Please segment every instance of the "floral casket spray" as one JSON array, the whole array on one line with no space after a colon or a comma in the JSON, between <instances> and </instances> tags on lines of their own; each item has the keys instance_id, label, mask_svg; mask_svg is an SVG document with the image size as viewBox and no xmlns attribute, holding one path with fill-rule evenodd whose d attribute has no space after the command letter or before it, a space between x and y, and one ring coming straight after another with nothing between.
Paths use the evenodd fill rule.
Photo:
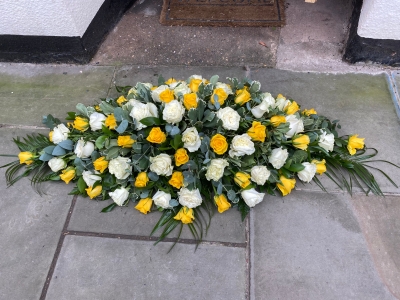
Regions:
<instances>
[{"instance_id":1,"label":"floral casket spray","mask_svg":"<svg viewBox=\"0 0 400 300\"><path fill-rule=\"evenodd\" d=\"M72 182L76 184L71 193L92 199L112 200L101 212L109 212L118 206L127 206L130 201L135 202L135 208L144 214L157 210L163 212L151 234L162 227L158 242L162 240L178 226L187 225L196 240L200 242L209 225L215 208L221 213L236 206L243 220L251 208L262 202L266 194L273 195L277 192L285 196L291 193L299 180L304 183L315 182L321 189L325 190L318 177L323 174L351 193L353 185L359 187L367 194L384 195L367 165L378 152L374 149L367 149L359 135L339 136L336 130L341 128L337 120L332 121L316 112L313 108L301 110L298 103L279 94L274 98L270 93L261 91L259 82L246 79L227 78L228 83L221 83L217 74L208 80L198 75L192 75L185 81L159 78L158 87L148 83L138 83L134 86L117 87L120 97L103 99L94 106L76 105L77 112L69 112L66 124L50 115L43 117L43 121L51 130L48 136L39 134L13 139L19 149L18 160L5 165L7 182L10 186L23 177L32 175L31 181L36 190L41 193L40 183L49 180ZM393 185L398 186L380 170Z\"/></svg>"}]
</instances>

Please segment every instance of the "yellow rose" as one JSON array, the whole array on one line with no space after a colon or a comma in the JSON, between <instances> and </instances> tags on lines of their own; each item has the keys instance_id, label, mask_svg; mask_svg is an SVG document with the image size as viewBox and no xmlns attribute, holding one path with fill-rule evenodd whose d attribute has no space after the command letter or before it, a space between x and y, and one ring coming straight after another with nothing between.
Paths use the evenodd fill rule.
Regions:
<instances>
[{"instance_id":1,"label":"yellow rose","mask_svg":"<svg viewBox=\"0 0 400 300\"><path fill-rule=\"evenodd\" d=\"M170 185L178 189L180 189L183 185L184 178L183 177L183 173L178 171L174 171L171 178L168 182Z\"/></svg>"},{"instance_id":2,"label":"yellow rose","mask_svg":"<svg viewBox=\"0 0 400 300\"><path fill-rule=\"evenodd\" d=\"M102 111L99 105L95 105L94 107L97 112L101 112Z\"/></svg>"},{"instance_id":3,"label":"yellow rose","mask_svg":"<svg viewBox=\"0 0 400 300\"><path fill-rule=\"evenodd\" d=\"M272 117L271 117L270 121L274 127L278 127L281 123L286 123L286 118L283 116L274 116Z\"/></svg>"},{"instance_id":4,"label":"yellow rose","mask_svg":"<svg viewBox=\"0 0 400 300\"><path fill-rule=\"evenodd\" d=\"M169 78L166 82L165 80L165 84L169 85L178 81L172 77L173 78Z\"/></svg>"},{"instance_id":5,"label":"yellow rose","mask_svg":"<svg viewBox=\"0 0 400 300\"><path fill-rule=\"evenodd\" d=\"M175 165L178 166L182 165L188 162L189 161L189 157L186 150L187 149L181 148L177 150L174 157L175 157Z\"/></svg>"},{"instance_id":6,"label":"yellow rose","mask_svg":"<svg viewBox=\"0 0 400 300\"><path fill-rule=\"evenodd\" d=\"M125 136L118 136L118 138L117 142L118 146L122 147L123 148L132 148L132 146L135 142L136 141L132 139L131 136L127 135Z\"/></svg>"},{"instance_id":7,"label":"yellow rose","mask_svg":"<svg viewBox=\"0 0 400 300\"><path fill-rule=\"evenodd\" d=\"M102 187L103 186L99 185L94 188L91 186L86 189L85 189L87 193L87 194L90 198L91 199L92 199L100 195L102 191Z\"/></svg>"},{"instance_id":8,"label":"yellow rose","mask_svg":"<svg viewBox=\"0 0 400 300\"><path fill-rule=\"evenodd\" d=\"M52 143L53 141L53 137L54 131L50 131L49 134L49 139Z\"/></svg>"},{"instance_id":9,"label":"yellow rose","mask_svg":"<svg viewBox=\"0 0 400 300\"><path fill-rule=\"evenodd\" d=\"M252 127L248 129L247 134L253 139L251 140L257 141L264 142L267 135L266 132L266 126L262 125L261 122L253 121L252 126Z\"/></svg>"},{"instance_id":10,"label":"yellow rose","mask_svg":"<svg viewBox=\"0 0 400 300\"><path fill-rule=\"evenodd\" d=\"M174 92L172 90L168 89L162 91L159 95L160 100L165 103L168 103L175 99Z\"/></svg>"},{"instance_id":11,"label":"yellow rose","mask_svg":"<svg viewBox=\"0 0 400 300\"><path fill-rule=\"evenodd\" d=\"M152 198L143 198L145 199L141 199L137 205L135 206L135 210L136 209L141 212L141 213L146 214L149 212L150 212L153 202Z\"/></svg>"},{"instance_id":12,"label":"yellow rose","mask_svg":"<svg viewBox=\"0 0 400 300\"><path fill-rule=\"evenodd\" d=\"M303 114L307 116L309 116L313 114L317 114L317 113L314 108L312 108L308 110L306 109L303 110L302 113Z\"/></svg>"},{"instance_id":13,"label":"yellow rose","mask_svg":"<svg viewBox=\"0 0 400 300\"><path fill-rule=\"evenodd\" d=\"M326 166L326 162L324 158L322 161L315 160L315 159L311 161L311 163L316 165L317 169L316 168L316 173L320 174L320 175L327 171Z\"/></svg>"},{"instance_id":14,"label":"yellow rose","mask_svg":"<svg viewBox=\"0 0 400 300\"><path fill-rule=\"evenodd\" d=\"M19 161L20 159L20 164L24 164L24 163L28 165L32 164L34 162L33 157L34 159L34 154L30 152L20 152L18 155Z\"/></svg>"},{"instance_id":15,"label":"yellow rose","mask_svg":"<svg viewBox=\"0 0 400 300\"><path fill-rule=\"evenodd\" d=\"M286 105L286 108L285 106L284 111L287 113L285 114L291 115L298 111L300 108L296 101L294 101Z\"/></svg>"},{"instance_id":16,"label":"yellow rose","mask_svg":"<svg viewBox=\"0 0 400 300\"><path fill-rule=\"evenodd\" d=\"M292 140L293 145L294 147L302 150L306 150L310 142L310 139L308 135L298 135L297 137Z\"/></svg>"},{"instance_id":17,"label":"yellow rose","mask_svg":"<svg viewBox=\"0 0 400 300\"><path fill-rule=\"evenodd\" d=\"M210 99L210 100L212 104L215 104L214 97L214 95L217 95L218 97L218 101L220 105L223 105L228 96L228 95L223 88L216 88L213 93Z\"/></svg>"},{"instance_id":18,"label":"yellow rose","mask_svg":"<svg viewBox=\"0 0 400 300\"><path fill-rule=\"evenodd\" d=\"M218 212L221 213L222 213L227 210L231 207L231 205L228 201L225 195L223 194L219 195L214 196L214 200L218 208Z\"/></svg>"},{"instance_id":19,"label":"yellow rose","mask_svg":"<svg viewBox=\"0 0 400 300\"><path fill-rule=\"evenodd\" d=\"M135 181L134 186L137 187L141 188L146 186L149 179L146 172L140 172L137 176Z\"/></svg>"},{"instance_id":20,"label":"yellow rose","mask_svg":"<svg viewBox=\"0 0 400 300\"><path fill-rule=\"evenodd\" d=\"M221 155L225 153L228 149L228 144L225 137L224 136L220 134L217 134L213 136L210 141L210 145L214 152L217 154Z\"/></svg>"},{"instance_id":21,"label":"yellow rose","mask_svg":"<svg viewBox=\"0 0 400 300\"><path fill-rule=\"evenodd\" d=\"M234 177L234 180L236 184L242 188L246 188L247 186L251 184L250 177L252 177L248 174L243 172L237 172Z\"/></svg>"},{"instance_id":22,"label":"yellow rose","mask_svg":"<svg viewBox=\"0 0 400 300\"><path fill-rule=\"evenodd\" d=\"M160 127L153 127L150 132L148 137L146 138L147 140L148 141L152 143L160 144L166 141L166 134L162 131L161 131Z\"/></svg>"},{"instance_id":23,"label":"yellow rose","mask_svg":"<svg viewBox=\"0 0 400 300\"><path fill-rule=\"evenodd\" d=\"M364 147L364 139L366 138L358 138L358 135L353 135L349 137L347 148L350 154L353 155L355 154L357 149L363 149Z\"/></svg>"},{"instance_id":24,"label":"yellow rose","mask_svg":"<svg viewBox=\"0 0 400 300\"><path fill-rule=\"evenodd\" d=\"M296 181L295 179L288 179L282 175L279 179L280 179L281 183L277 183L277 186L282 193L283 196L285 196L291 193L291 190L295 187Z\"/></svg>"},{"instance_id":25,"label":"yellow rose","mask_svg":"<svg viewBox=\"0 0 400 300\"><path fill-rule=\"evenodd\" d=\"M187 224L192 223L194 219L194 213L192 208L182 207L178 213L174 218L174 219L179 221L179 219L182 223Z\"/></svg>"},{"instance_id":26,"label":"yellow rose","mask_svg":"<svg viewBox=\"0 0 400 300\"><path fill-rule=\"evenodd\" d=\"M120 107L121 106L122 106L123 103L127 101L127 100L123 95L119 97L116 101Z\"/></svg>"},{"instance_id":27,"label":"yellow rose","mask_svg":"<svg viewBox=\"0 0 400 300\"><path fill-rule=\"evenodd\" d=\"M101 173L105 172L104 171L108 166L108 162L104 156L103 156L101 157L100 157L93 162L94 169L100 172Z\"/></svg>"},{"instance_id":28,"label":"yellow rose","mask_svg":"<svg viewBox=\"0 0 400 300\"><path fill-rule=\"evenodd\" d=\"M251 97L250 93L248 92L247 87L244 88L236 91L236 93L235 100L234 100L236 104L242 105L250 101Z\"/></svg>"},{"instance_id":29,"label":"yellow rose","mask_svg":"<svg viewBox=\"0 0 400 300\"><path fill-rule=\"evenodd\" d=\"M60 176L61 179L67 184L73 179L74 179L76 173L74 168L72 167L68 167L67 169L63 170L61 175Z\"/></svg>"},{"instance_id":30,"label":"yellow rose","mask_svg":"<svg viewBox=\"0 0 400 300\"><path fill-rule=\"evenodd\" d=\"M89 123L88 119L83 117L77 116L76 116L74 121L73 123L73 127L78 130L82 132L87 130L89 127Z\"/></svg>"},{"instance_id":31,"label":"yellow rose","mask_svg":"<svg viewBox=\"0 0 400 300\"><path fill-rule=\"evenodd\" d=\"M197 108L198 103L197 101L197 97L196 93L192 93L188 94L185 94L183 97L183 103L186 109L188 110L192 108Z\"/></svg>"},{"instance_id":32,"label":"yellow rose","mask_svg":"<svg viewBox=\"0 0 400 300\"><path fill-rule=\"evenodd\" d=\"M117 124L114 114L109 114L111 115L108 115L105 121L104 125L110 129L115 129L117 126Z\"/></svg>"},{"instance_id":33,"label":"yellow rose","mask_svg":"<svg viewBox=\"0 0 400 300\"><path fill-rule=\"evenodd\" d=\"M189 82L189 87L192 91L193 92L197 92L200 84L202 83L202 79L191 79L190 84Z\"/></svg>"}]
</instances>

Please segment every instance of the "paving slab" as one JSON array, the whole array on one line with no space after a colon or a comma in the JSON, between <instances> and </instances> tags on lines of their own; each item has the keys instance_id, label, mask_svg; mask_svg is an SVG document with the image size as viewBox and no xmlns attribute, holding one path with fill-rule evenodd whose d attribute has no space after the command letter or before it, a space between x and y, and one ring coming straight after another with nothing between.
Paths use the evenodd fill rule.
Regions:
<instances>
[{"instance_id":1,"label":"paving slab","mask_svg":"<svg viewBox=\"0 0 400 300\"><path fill-rule=\"evenodd\" d=\"M167 255L171 243L161 243L154 247L151 242L91 237L66 236L63 247L50 284L46 300L80 299L202 299L246 299L246 262L245 249L218 246L202 245L194 252L193 245L179 244Z\"/></svg>"},{"instance_id":2,"label":"paving slab","mask_svg":"<svg viewBox=\"0 0 400 300\"><path fill-rule=\"evenodd\" d=\"M152 212L146 215L142 214L134 208L134 204L130 203L127 207L118 207L111 212L107 213L99 212L113 201L101 201L89 200L89 198L78 198L68 228L69 230L102 233L133 235L148 237L161 216L161 213L157 211ZM246 223L241 221L240 213L235 207L221 214L216 212L211 220L211 224L206 235L204 236L203 240L208 241L232 243L246 243ZM180 238L193 239L193 236L185 225ZM178 227L168 236L172 238L178 236ZM153 235L157 237L162 231L160 230Z\"/></svg>"},{"instance_id":3,"label":"paving slab","mask_svg":"<svg viewBox=\"0 0 400 300\"><path fill-rule=\"evenodd\" d=\"M12 124L42 126L42 116L50 114L61 119L65 119L67 111L75 111L76 104L80 102L86 104L93 104L101 98L106 96L111 83L114 71L113 67L76 66L60 65L7 64L3 62L0 66L0 100L2 104L2 109L0 112L0 124Z\"/></svg>"},{"instance_id":4,"label":"paving slab","mask_svg":"<svg viewBox=\"0 0 400 300\"><path fill-rule=\"evenodd\" d=\"M46 195L40 196L34 192L28 179L23 179L10 188L6 188L5 169L0 169L0 189L1 193L0 210L0 250L1 254L0 261L0 299L39 299L44 284L48 273L71 202L72 196L67 196L69 189L65 184L57 183L45 184ZM0 154L13 154L18 153L18 149L10 140L17 135L25 135L27 131L12 129L0 129ZM15 160L7 157L0 157L0 166Z\"/></svg>"},{"instance_id":5,"label":"paving slab","mask_svg":"<svg viewBox=\"0 0 400 300\"><path fill-rule=\"evenodd\" d=\"M272 69L252 69L250 78L261 81L262 90L271 92L275 96L280 93L295 100L304 108L315 108L318 113L333 120L338 119L342 127L339 131L339 135L352 134L359 134L359 137L365 137L366 146L379 150L378 159L386 159L400 166L400 156L396 154L400 146L400 129L399 122L387 84L385 74L376 75L358 74L340 74L336 75L323 73L294 72ZM390 193L399 193L399 189L391 185L382 174L375 172L376 178L383 192ZM399 186L400 170L387 164L376 163L372 165L382 168ZM321 176L321 180L329 191L338 191L337 186L325 176ZM298 189L313 190L319 190L318 186L310 184L297 184Z\"/></svg>"},{"instance_id":6,"label":"paving slab","mask_svg":"<svg viewBox=\"0 0 400 300\"><path fill-rule=\"evenodd\" d=\"M133 7L129 9L105 40L92 60L93 64L97 63L109 65L135 64L158 65L189 65L202 66L206 65L233 66L255 65L260 66L274 67L276 60L276 51L279 41L280 28L252 27L225 27L163 26L158 22L163 1L155 0L137 1Z\"/></svg>"},{"instance_id":7,"label":"paving slab","mask_svg":"<svg viewBox=\"0 0 400 300\"><path fill-rule=\"evenodd\" d=\"M388 287L391 292L400 300L400 256L399 252L400 246L400 197L392 196L388 196L384 198L378 197L355 196L351 201L356 212L370 252L376 267L383 281Z\"/></svg>"},{"instance_id":8,"label":"paving slab","mask_svg":"<svg viewBox=\"0 0 400 300\"><path fill-rule=\"evenodd\" d=\"M363 235L352 209L348 196L341 194L329 194L313 192L302 192L298 191L284 198L276 197L268 197L254 209L253 214L254 230L250 232L253 240L252 249L252 261L253 279L251 283L252 299L395 299L382 282L375 269Z\"/></svg>"}]
</instances>

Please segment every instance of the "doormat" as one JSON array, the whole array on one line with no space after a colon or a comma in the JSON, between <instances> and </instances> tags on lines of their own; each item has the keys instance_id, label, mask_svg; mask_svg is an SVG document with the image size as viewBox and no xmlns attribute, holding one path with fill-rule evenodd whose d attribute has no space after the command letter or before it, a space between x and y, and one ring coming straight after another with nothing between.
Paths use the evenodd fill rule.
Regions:
<instances>
[{"instance_id":1,"label":"doormat","mask_svg":"<svg viewBox=\"0 0 400 300\"><path fill-rule=\"evenodd\" d=\"M163 6L160 18L160 23L164 25L202 26L246 26L261 27L272 26L277 27L285 25L284 0L163 0Z\"/></svg>"}]
</instances>

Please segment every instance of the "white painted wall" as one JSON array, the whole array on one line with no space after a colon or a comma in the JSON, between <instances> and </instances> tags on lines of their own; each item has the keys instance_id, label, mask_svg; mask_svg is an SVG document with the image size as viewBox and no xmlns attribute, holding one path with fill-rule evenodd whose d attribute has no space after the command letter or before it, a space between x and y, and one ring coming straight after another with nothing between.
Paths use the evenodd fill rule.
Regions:
<instances>
[{"instance_id":1,"label":"white painted wall","mask_svg":"<svg viewBox=\"0 0 400 300\"><path fill-rule=\"evenodd\" d=\"M78 36L82 37L87 28L105 0L0 0L0 35L28 35L51 36Z\"/></svg>"},{"instance_id":2,"label":"white painted wall","mask_svg":"<svg viewBox=\"0 0 400 300\"><path fill-rule=\"evenodd\" d=\"M357 32L359 36L367 38L400 40L400 0L364 0L360 16L358 28Z\"/></svg>"}]
</instances>

